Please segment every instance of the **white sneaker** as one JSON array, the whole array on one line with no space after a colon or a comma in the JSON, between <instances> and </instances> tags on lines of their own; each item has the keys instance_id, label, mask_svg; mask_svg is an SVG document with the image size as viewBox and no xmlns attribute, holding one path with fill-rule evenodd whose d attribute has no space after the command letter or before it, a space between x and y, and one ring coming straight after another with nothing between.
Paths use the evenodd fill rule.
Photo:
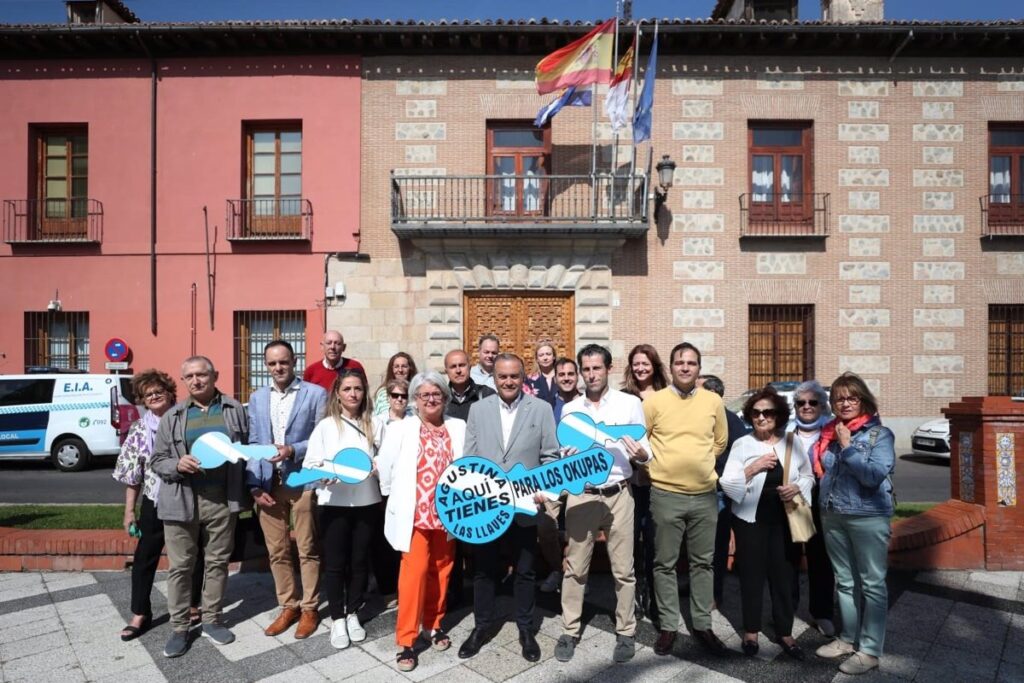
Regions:
<instances>
[{"instance_id":1,"label":"white sneaker","mask_svg":"<svg viewBox=\"0 0 1024 683\"><path fill-rule=\"evenodd\" d=\"M818 631L827 638L834 638L836 635L835 627L832 621L828 619L818 619L815 624Z\"/></svg>"},{"instance_id":2,"label":"white sneaker","mask_svg":"<svg viewBox=\"0 0 1024 683\"><path fill-rule=\"evenodd\" d=\"M563 581L563 574L559 571L552 571L542 583L539 588L540 591L544 593L552 593L560 591L561 585Z\"/></svg>"},{"instance_id":3,"label":"white sneaker","mask_svg":"<svg viewBox=\"0 0 1024 683\"><path fill-rule=\"evenodd\" d=\"M334 620L331 627L330 642L333 647L337 649L344 649L350 646L350 639L347 630L345 620Z\"/></svg>"},{"instance_id":4,"label":"white sneaker","mask_svg":"<svg viewBox=\"0 0 1024 683\"><path fill-rule=\"evenodd\" d=\"M848 659L839 666L839 670L844 673L850 675L857 675L865 673L879 666L879 658L857 651Z\"/></svg>"},{"instance_id":5,"label":"white sneaker","mask_svg":"<svg viewBox=\"0 0 1024 683\"><path fill-rule=\"evenodd\" d=\"M356 614L349 614L345 619L348 635L351 639L352 642L363 642L366 638L366 633L363 627L362 627Z\"/></svg>"},{"instance_id":6,"label":"white sneaker","mask_svg":"<svg viewBox=\"0 0 1024 683\"><path fill-rule=\"evenodd\" d=\"M834 659L854 652L854 648L852 644L842 640L841 638L837 638L816 649L816 656L828 659Z\"/></svg>"}]
</instances>

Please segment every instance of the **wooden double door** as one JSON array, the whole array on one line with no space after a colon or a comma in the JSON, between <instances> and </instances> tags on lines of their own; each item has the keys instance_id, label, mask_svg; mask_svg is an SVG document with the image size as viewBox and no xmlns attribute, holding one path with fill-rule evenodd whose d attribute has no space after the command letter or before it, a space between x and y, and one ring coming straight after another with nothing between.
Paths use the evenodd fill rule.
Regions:
<instances>
[{"instance_id":1,"label":"wooden double door","mask_svg":"<svg viewBox=\"0 0 1024 683\"><path fill-rule=\"evenodd\" d=\"M501 352L515 352L525 360L527 373L535 372L534 354L538 343L547 340L554 344L557 356L575 356L574 323L574 299L572 294L505 291L497 292L466 293L464 300L464 335L465 345L473 363L478 362L478 341L484 334L494 334L501 340Z\"/></svg>"}]
</instances>

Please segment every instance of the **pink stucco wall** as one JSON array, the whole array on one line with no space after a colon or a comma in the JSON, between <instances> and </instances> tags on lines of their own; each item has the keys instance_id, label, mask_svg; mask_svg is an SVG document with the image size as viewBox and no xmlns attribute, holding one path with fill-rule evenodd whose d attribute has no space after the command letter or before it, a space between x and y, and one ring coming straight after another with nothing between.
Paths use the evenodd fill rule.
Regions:
<instances>
[{"instance_id":1,"label":"pink stucco wall","mask_svg":"<svg viewBox=\"0 0 1024 683\"><path fill-rule=\"evenodd\" d=\"M21 372L24 365L24 312L44 310L58 288L64 310L90 312L91 369L103 371L103 342L113 336L124 338L134 350L133 368L173 368L192 350L192 282L197 285L196 346L222 369L220 388L233 392L233 312L237 310L306 310L310 358L317 358L316 343L323 324L317 301L323 298L325 253L358 251L359 211L360 60L355 56L195 59L161 60L158 64L157 165L158 334L150 333L149 235L150 231L150 64L146 61L21 62L0 64L0 200L29 198L30 124L86 123L89 135L89 196L103 202L103 238L100 246L0 246L0 369L0 373ZM313 207L313 236L310 242L259 245L230 243L225 239L226 201L242 198L244 122L301 120L303 133L303 196ZM214 330L210 330L202 207L207 206L214 252L215 292Z\"/></svg>"}]
</instances>

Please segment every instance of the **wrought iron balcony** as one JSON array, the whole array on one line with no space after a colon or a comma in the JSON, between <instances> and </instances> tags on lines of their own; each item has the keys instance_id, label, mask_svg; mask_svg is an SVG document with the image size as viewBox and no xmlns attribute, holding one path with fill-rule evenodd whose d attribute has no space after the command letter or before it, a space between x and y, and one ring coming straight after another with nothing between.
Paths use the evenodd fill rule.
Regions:
<instances>
[{"instance_id":1,"label":"wrought iron balcony","mask_svg":"<svg viewBox=\"0 0 1024 683\"><path fill-rule=\"evenodd\" d=\"M298 198L274 198L270 199L227 199L227 240L232 241L259 241L288 240L307 241L311 239L312 225L312 207L309 200Z\"/></svg>"},{"instance_id":2,"label":"wrought iron balcony","mask_svg":"<svg viewBox=\"0 0 1024 683\"><path fill-rule=\"evenodd\" d=\"M96 199L74 198L70 199L26 199L4 200L4 216L3 220L4 242L11 244L44 244L99 243L102 239L103 215L103 204Z\"/></svg>"},{"instance_id":3,"label":"wrought iron balcony","mask_svg":"<svg viewBox=\"0 0 1024 683\"><path fill-rule=\"evenodd\" d=\"M740 237L756 238L783 238L806 237L821 238L829 236L829 193L786 193L777 195L751 194L741 194L739 198L741 215Z\"/></svg>"},{"instance_id":4,"label":"wrought iron balcony","mask_svg":"<svg viewBox=\"0 0 1024 683\"><path fill-rule=\"evenodd\" d=\"M1024 236L1024 195L997 194L980 196L980 201L982 217L982 236L987 237L1014 236Z\"/></svg>"},{"instance_id":5,"label":"wrought iron balcony","mask_svg":"<svg viewBox=\"0 0 1024 683\"><path fill-rule=\"evenodd\" d=\"M537 234L580 237L639 237L647 232L647 178L644 174L626 175L487 175L398 176L391 174L392 231L399 237L457 237Z\"/></svg>"}]
</instances>

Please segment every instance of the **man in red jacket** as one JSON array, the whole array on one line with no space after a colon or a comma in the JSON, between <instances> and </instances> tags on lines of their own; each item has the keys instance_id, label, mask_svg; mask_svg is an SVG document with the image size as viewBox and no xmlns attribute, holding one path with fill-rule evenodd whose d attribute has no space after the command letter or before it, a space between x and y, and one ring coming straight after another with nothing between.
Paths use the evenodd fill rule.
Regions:
<instances>
[{"instance_id":1,"label":"man in red jacket","mask_svg":"<svg viewBox=\"0 0 1024 683\"><path fill-rule=\"evenodd\" d=\"M330 392L339 373L344 370L351 369L359 370L365 374L365 370L360 362L351 358L341 356L346 347L342 334L334 330L328 330L325 334L321 343L321 348L324 356L322 361L308 365L303 374L303 381L314 383L320 385Z\"/></svg>"}]
</instances>

